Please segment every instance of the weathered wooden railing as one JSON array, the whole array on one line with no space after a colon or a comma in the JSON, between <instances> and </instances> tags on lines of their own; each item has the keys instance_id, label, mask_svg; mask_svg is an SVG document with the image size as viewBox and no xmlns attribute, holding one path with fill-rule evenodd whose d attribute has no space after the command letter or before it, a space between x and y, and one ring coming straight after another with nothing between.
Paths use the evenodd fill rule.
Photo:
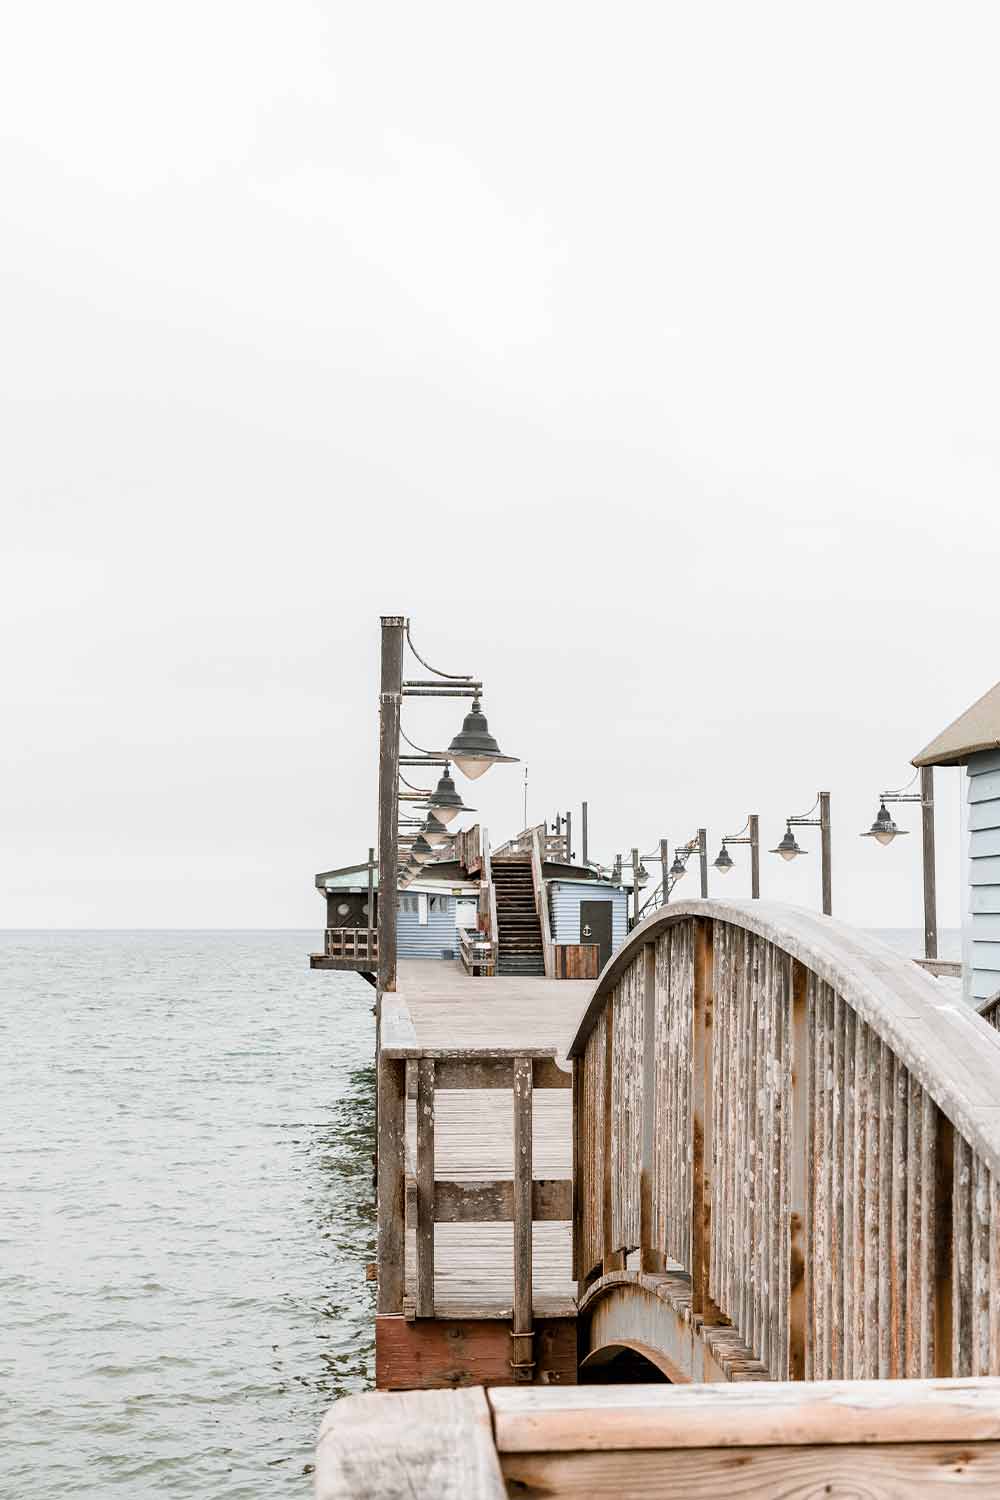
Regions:
<instances>
[{"instance_id":1,"label":"weathered wooden railing","mask_svg":"<svg viewBox=\"0 0 1000 1500\"><path fill-rule=\"evenodd\" d=\"M544 860L558 862L569 862L568 837L563 834L549 834L544 823L524 830L493 851L496 855L505 855L530 853L536 841L539 840Z\"/></svg>"},{"instance_id":2,"label":"weathered wooden railing","mask_svg":"<svg viewBox=\"0 0 1000 1500\"><path fill-rule=\"evenodd\" d=\"M378 952L377 929L364 926L329 928L325 929L325 955L330 958L377 964Z\"/></svg>"},{"instance_id":3,"label":"weathered wooden railing","mask_svg":"<svg viewBox=\"0 0 1000 1500\"><path fill-rule=\"evenodd\" d=\"M466 972L474 977L492 977L495 973L495 963L494 946L488 937L474 929L459 929L459 954Z\"/></svg>"},{"instance_id":4,"label":"weathered wooden railing","mask_svg":"<svg viewBox=\"0 0 1000 1500\"><path fill-rule=\"evenodd\" d=\"M547 892L543 874L544 848L543 834L541 829L535 829L530 847L532 879L535 907L539 922L543 954L544 974L549 978L554 977L555 965Z\"/></svg>"},{"instance_id":5,"label":"weathered wooden railing","mask_svg":"<svg viewBox=\"0 0 1000 1500\"><path fill-rule=\"evenodd\" d=\"M575 1268L592 1361L620 1347L648 1353L674 1379L886 1378L1000 1373L1000 1035L909 960L834 920L770 903L695 901L670 904L641 924L604 971L574 1042Z\"/></svg>"},{"instance_id":6,"label":"weathered wooden railing","mask_svg":"<svg viewBox=\"0 0 1000 1500\"><path fill-rule=\"evenodd\" d=\"M1000 1029L1000 989L998 992L980 1003L977 1007L978 1013L987 1023L996 1029Z\"/></svg>"},{"instance_id":7,"label":"weathered wooden railing","mask_svg":"<svg viewBox=\"0 0 1000 1500\"><path fill-rule=\"evenodd\" d=\"M479 874L482 867L484 842L479 825L474 825L470 829L458 832L455 836L453 849L455 861L470 875Z\"/></svg>"},{"instance_id":8,"label":"weathered wooden railing","mask_svg":"<svg viewBox=\"0 0 1000 1500\"><path fill-rule=\"evenodd\" d=\"M657 1384L411 1392L349 1396L336 1402L322 1424L316 1455L315 1500L411 1500L418 1495L444 1500L505 1500L509 1495L544 1496L552 1500L629 1500L718 1500L719 1496L807 1500L822 1495L884 1500L927 1500L962 1493L982 1498L1000 1493L1000 1380L840 1382L722 1386L674 1389Z\"/></svg>"},{"instance_id":9,"label":"weathered wooden railing","mask_svg":"<svg viewBox=\"0 0 1000 1500\"><path fill-rule=\"evenodd\" d=\"M511 1321L511 1375L516 1382L533 1379L533 1336L532 1222L572 1219L572 1180L536 1179L533 1172L533 1090L571 1087L571 1074L555 1064L555 1048L513 1051L501 1048L420 1048L404 1008L393 1003L384 1005L378 1068L378 1315L421 1319L498 1316L498 1310L487 1307L488 1285L480 1278L483 1306L443 1304L435 1295L435 1225L512 1223L512 1303L502 1310ZM435 1102L441 1091L512 1090L512 1176L481 1180L447 1180L435 1174ZM477 1246L474 1238L455 1252L465 1258L472 1282L476 1282ZM414 1081L415 1114L407 1139L407 1070ZM411 1255L407 1255L407 1229L415 1233Z\"/></svg>"}]
</instances>

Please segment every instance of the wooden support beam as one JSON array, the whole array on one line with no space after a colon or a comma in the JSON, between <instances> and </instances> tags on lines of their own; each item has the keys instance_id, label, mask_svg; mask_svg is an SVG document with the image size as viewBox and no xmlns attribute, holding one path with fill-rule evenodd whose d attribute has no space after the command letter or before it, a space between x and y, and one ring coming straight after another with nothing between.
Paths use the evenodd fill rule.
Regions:
<instances>
[{"instance_id":1,"label":"wooden support beam","mask_svg":"<svg viewBox=\"0 0 1000 1500\"><path fill-rule=\"evenodd\" d=\"M603 1113L603 1179L602 1190L603 1208L602 1215L603 1249L602 1269L604 1274L625 1268L625 1257L620 1248L615 1246L613 1232L613 1116L614 1024L615 999L613 991L607 997L605 1004L605 1055Z\"/></svg>"},{"instance_id":2,"label":"wooden support beam","mask_svg":"<svg viewBox=\"0 0 1000 1500\"><path fill-rule=\"evenodd\" d=\"M378 913L378 994L395 991L397 972L397 921L396 898L398 879L397 840L400 707L401 702L403 635L406 622L404 616L383 616L381 620L381 678L379 708L379 890Z\"/></svg>"},{"instance_id":3,"label":"wooden support beam","mask_svg":"<svg viewBox=\"0 0 1000 1500\"><path fill-rule=\"evenodd\" d=\"M693 1317L711 1316L708 1287L711 1234L711 1189L713 1070L712 1043L713 1011L713 950L714 924L709 920L696 918L694 926L694 991L692 1015L691 1180L691 1311Z\"/></svg>"},{"instance_id":4,"label":"wooden support beam","mask_svg":"<svg viewBox=\"0 0 1000 1500\"><path fill-rule=\"evenodd\" d=\"M512 1333L513 1357L511 1363L515 1381L531 1381L534 1365L532 1341L533 1305L532 1230L533 1130L533 1091L531 1058L518 1057L514 1063L513 1097L514 1133L513 1240L514 1256L513 1281L514 1299Z\"/></svg>"},{"instance_id":5,"label":"wooden support beam","mask_svg":"<svg viewBox=\"0 0 1000 1500\"><path fill-rule=\"evenodd\" d=\"M934 811L934 774L932 766L921 767L922 829L922 858L925 938L925 958L933 960L938 956L936 882L935 816Z\"/></svg>"},{"instance_id":6,"label":"wooden support beam","mask_svg":"<svg viewBox=\"0 0 1000 1500\"><path fill-rule=\"evenodd\" d=\"M416 1192L417 1204L416 1259L417 1282L415 1303L417 1317L434 1317L435 1240L434 1235L435 1210L434 1147L435 1099L435 1063L433 1059L420 1058L418 1062L416 1112L417 1135L416 1154Z\"/></svg>"},{"instance_id":7,"label":"wooden support beam","mask_svg":"<svg viewBox=\"0 0 1000 1500\"><path fill-rule=\"evenodd\" d=\"M810 1121L812 1111L807 993L808 975L803 965L792 959L786 959L789 972L791 1021L791 1107L787 1230L783 1224L780 1231L789 1235L788 1374L790 1380L805 1379L808 1328L807 1309L807 1247L810 1241L808 1217L813 1164Z\"/></svg>"},{"instance_id":8,"label":"wooden support beam","mask_svg":"<svg viewBox=\"0 0 1000 1500\"><path fill-rule=\"evenodd\" d=\"M653 1191L656 1102L656 944L648 943L643 948L643 1024L641 1157L640 1176L640 1249L641 1271L658 1273L665 1268L665 1253L653 1245Z\"/></svg>"},{"instance_id":9,"label":"wooden support beam","mask_svg":"<svg viewBox=\"0 0 1000 1500\"><path fill-rule=\"evenodd\" d=\"M405 1203L405 1063L401 1060L380 1057L378 1061L377 1103L378 1113L378 1155L377 1198L378 1236L377 1240L378 1286L377 1309L380 1314L400 1314L403 1306L405 1268L404 1247Z\"/></svg>"}]
</instances>

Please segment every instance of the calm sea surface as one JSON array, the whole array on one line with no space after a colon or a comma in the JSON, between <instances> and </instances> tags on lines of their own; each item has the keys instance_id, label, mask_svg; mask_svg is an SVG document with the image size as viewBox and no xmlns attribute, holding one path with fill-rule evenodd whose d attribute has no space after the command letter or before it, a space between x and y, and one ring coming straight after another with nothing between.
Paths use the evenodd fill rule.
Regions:
<instances>
[{"instance_id":1,"label":"calm sea surface","mask_svg":"<svg viewBox=\"0 0 1000 1500\"><path fill-rule=\"evenodd\" d=\"M49 1500L65 1496L197 1496L200 1500L312 1493L306 1476L319 1419L335 1397L370 1386L373 1368L373 1292L364 1265L375 1257L371 1162L373 1146L373 990L357 976L308 971L316 934L287 932L0 933L0 1306L0 1496Z\"/></svg>"},{"instance_id":2,"label":"calm sea surface","mask_svg":"<svg viewBox=\"0 0 1000 1500\"><path fill-rule=\"evenodd\" d=\"M374 1258L372 989L356 976L309 972L306 959L316 934L287 932L0 933L0 1263L0 1497L56 1500L66 1496L196 1496L203 1500L310 1494L312 1446L321 1415L334 1398L372 1384L374 1298L364 1265ZM900 930L879 934L905 955L921 952L921 934ZM942 957L958 957L958 933L942 933Z\"/></svg>"}]
</instances>

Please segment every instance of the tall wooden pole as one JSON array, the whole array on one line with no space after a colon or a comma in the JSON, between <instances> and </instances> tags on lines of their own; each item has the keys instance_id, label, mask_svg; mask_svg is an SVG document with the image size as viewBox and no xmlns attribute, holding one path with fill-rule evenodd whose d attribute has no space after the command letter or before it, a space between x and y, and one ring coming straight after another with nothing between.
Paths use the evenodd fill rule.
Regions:
<instances>
[{"instance_id":1,"label":"tall wooden pole","mask_svg":"<svg viewBox=\"0 0 1000 1500\"><path fill-rule=\"evenodd\" d=\"M759 837L759 815L751 814L749 818L749 828L751 859L751 891L752 899L760 899L760 860Z\"/></svg>"},{"instance_id":2,"label":"tall wooden pole","mask_svg":"<svg viewBox=\"0 0 1000 1500\"><path fill-rule=\"evenodd\" d=\"M567 863L572 862L571 833L571 814L568 810L565 815L565 821L566 851Z\"/></svg>"},{"instance_id":3,"label":"tall wooden pole","mask_svg":"<svg viewBox=\"0 0 1000 1500\"><path fill-rule=\"evenodd\" d=\"M705 900L708 896L708 868L707 845L707 830L701 827L698 831L698 849L700 870L701 897Z\"/></svg>"},{"instance_id":4,"label":"tall wooden pole","mask_svg":"<svg viewBox=\"0 0 1000 1500\"><path fill-rule=\"evenodd\" d=\"M639 917L639 890L638 873L640 860L638 848L633 846L632 851L633 891L633 926L638 924Z\"/></svg>"},{"instance_id":5,"label":"tall wooden pole","mask_svg":"<svg viewBox=\"0 0 1000 1500\"><path fill-rule=\"evenodd\" d=\"M397 843L400 708L402 689L402 661L405 618L401 616L383 616L381 620L381 676L379 706L379 823L378 994L395 991L397 971L397 887L398 882Z\"/></svg>"},{"instance_id":6,"label":"tall wooden pole","mask_svg":"<svg viewBox=\"0 0 1000 1500\"><path fill-rule=\"evenodd\" d=\"M661 882L662 886L661 897L662 904L666 904L669 899L669 864L668 843L666 839L661 839L659 844L661 868Z\"/></svg>"},{"instance_id":7,"label":"tall wooden pole","mask_svg":"<svg viewBox=\"0 0 1000 1500\"><path fill-rule=\"evenodd\" d=\"M373 931L375 924L374 878L375 868L375 849L370 847L368 853L368 943L367 952L370 960L373 950Z\"/></svg>"},{"instance_id":8,"label":"tall wooden pole","mask_svg":"<svg viewBox=\"0 0 1000 1500\"><path fill-rule=\"evenodd\" d=\"M921 768L923 882L925 941L925 958L936 959L938 954L936 899L936 868L933 767L927 766Z\"/></svg>"},{"instance_id":9,"label":"tall wooden pole","mask_svg":"<svg viewBox=\"0 0 1000 1500\"><path fill-rule=\"evenodd\" d=\"M825 914L832 915L832 871L830 805L830 794L826 792L819 792L820 812L822 875L822 909Z\"/></svg>"},{"instance_id":10,"label":"tall wooden pole","mask_svg":"<svg viewBox=\"0 0 1000 1500\"><path fill-rule=\"evenodd\" d=\"M583 866L588 866L588 802L583 800L581 808L581 855Z\"/></svg>"}]
</instances>

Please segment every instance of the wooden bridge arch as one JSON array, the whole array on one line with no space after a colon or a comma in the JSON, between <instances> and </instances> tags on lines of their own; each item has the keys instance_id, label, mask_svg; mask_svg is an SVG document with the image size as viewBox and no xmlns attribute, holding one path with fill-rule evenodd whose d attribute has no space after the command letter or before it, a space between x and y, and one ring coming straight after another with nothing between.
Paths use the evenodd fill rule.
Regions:
<instances>
[{"instance_id":1,"label":"wooden bridge arch","mask_svg":"<svg viewBox=\"0 0 1000 1500\"><path fill-rule=\"evenodd\" d=\"M582 1357L588 1364L623 1346L653 1351L670 1377L679 1380L890 1378L1000 1374L1000 1034L914 964L865 934L829 918L773 903L708 901L670 903L641 924L602 973L569 1052L574 1060L574 1273L578 1281Z\"/></svg>"}]
</instances>

